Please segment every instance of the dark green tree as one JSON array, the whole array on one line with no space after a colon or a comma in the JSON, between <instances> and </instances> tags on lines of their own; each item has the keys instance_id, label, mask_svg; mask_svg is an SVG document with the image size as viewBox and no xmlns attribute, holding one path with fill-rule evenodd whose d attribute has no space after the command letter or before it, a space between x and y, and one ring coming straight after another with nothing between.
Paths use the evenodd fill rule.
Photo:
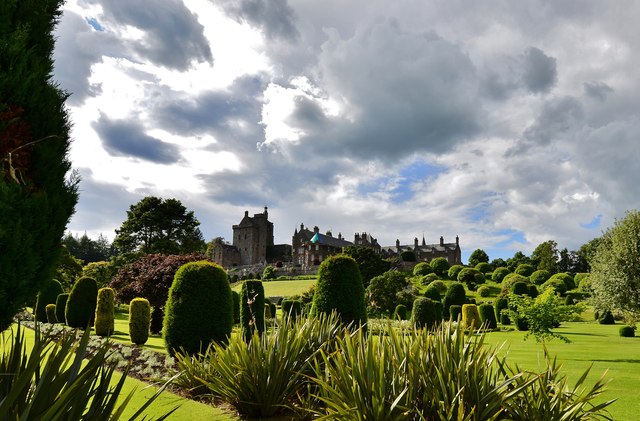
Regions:
<instances>
[{"instance_id":1,"label":"dark green tree","mask_svg":"<svg viewBox=\"0 0 640 421\"><path fill-rule=\"evenodd\" d=\"M507 259L506 264L507 262L507 267L509 271L514 272L519 265L522 264L531 264L531 259L527 256L521 251L517 251L512 258Z\"/></svg>"},{"instance_id":2,"label":"dark green tree","mask_svg":"<svg viewBox=\"0 0 640 421\"><path fill-rule=\"evenodd\" d=\"M559 251L558 272L572 273L573 274L577 273L576 269L578 269L578 254L574 251L569 251L566 247Z\"/></svg>"},{"instance_id":3,"label":"dark green tree","mask_svg":"<svg viewBox=\"0 0 640 421\"><path fill-rule=\"evenodd\" d=\"M349 246L344 249L344 254L345 254L351 257L357 262L362 278L365 289L373 277L381 275L391 269L391 265L390 262L383 260L381 255L377 254L372 248L363 246Z\"/></svg>"},{"instance_id":4,"label":"dark green tree","mask_svg":"<svg viewBox=\"0 0 640 421\"><path fill-rule=\"evenodd\" d=\"M577 252L575 272L578 273L587 273L591 271L591 265L596 253L598 246L602 240L602 237L597 237L584 244L579 248Z\"/></svg>"},{"instance_id":5,"label":"dark green tree","mask_svg":"<svg viewBox=\"0 0 640 421\"><path fill-rule=\"evenodd\" d=\"M500 258L496 258L491 261L490 264L494 270L500 267L506 267L507 265L506 261L504 259Z\"/></svg>"},{"instance_id":6,"label":"dark green tree","mask_svg":"<svg viewBox=\"0 0 640 421\"><path fill-rule=\"evenodd\" d=\"M100 234L97 240L93 240L85 233L81 236L75 236L68 232L63 239L63 243L74 257L81 260L86 264L93 262L103 261L107 261L113 254L111 243L109 241L104 235Z\"/></svg>"},{"instance_id":7,"label":"dark green tree","mask_svg":"<svg viewBox=\"0 0 640 421\"><path fill-rule=\"evenodd\" d=\"M62 284L58 281L54 279L46 282L40 291L37 296L36 306L34 312L37 321L43 322L47 322L46 306L49 304L56 304L57 296L63 293Z\"/></svg>"},{"instance_id":8,"label":"dark green tree","mask_svg":"<svg viewBox=\"0 0 640 421\"><path fill-rule=\"evenodd\" d=\"M481 249L475 249L471 254L469 258L469 266L474 267L479 263L484 262L488 263L489 261L489 257L485 251Z\"/></svg>"},{"instance_id":9,"label":"dark green tree","mask_svg":"<svg viewBox=\"0 0 640 421\"><path fill-rule=\"evenodd\" d=\"M60 252L60 243L77 201L77 176L70 174L71 163L68 158L70 125L64 103L67 96L52 80L54 39L52 33L61 13L62 0L5 0L0 3L0 330L7 329L14 315L26 304L32 303L42 284L52 278Z\"/></svg>"},{"instance_id":10,"label":"dark green tree","mask_svg":"<svg viewBox=\"0 0 640 421\"><path fill-rule=\"evenodd\" d=\"M177 254L203 251L205 247L203 237L198 227L200 224L192 211L188 211L178 199L163 199L156 197L150 196L144 198L136 204L131 206L127 214L127 218L116 232L116 236L114 240L114 246L122 253L129 253L139 251L145 253L154 253Z\"/></svg>"},{"instance_id":11,"label":"dark green tree","mask_svg":"<svg viewBox=\"0 0 640 421\"><path fill-rule=\"evenodd\" d=\"M391 315L397 305L400 304L397 299L397 294L406 288L408 284L406 276L403 272L395 271L388 271L381 275L374 277L369 284L365 291L365 295L367 302L369 312L375 314L386 314Z\"/></svg>"},{"instance_id":12,"label":"dark green tree","mask_svg":"<svg viewBox=\"0 0 640 421\"><path fill-rule=\"evenodd\" d=\"M542 243L537 246L532 253L531 258L533 266L540 270L546 270L550 273L553 274L558 272L558 266L559 254L556 241L549 240Z\"/></svg>"},{"instance_id":13,"label":"dark green tree","mask_svg":"<svg viewBox=\"0 0 640 421\"><path fill-rule=\"evenodd\" d=\"M442 257L437 257L430 262L430 265L434 273L441 277L446 276L449 269L449 264L446 258Z\"/></svg>"}]
</instances>

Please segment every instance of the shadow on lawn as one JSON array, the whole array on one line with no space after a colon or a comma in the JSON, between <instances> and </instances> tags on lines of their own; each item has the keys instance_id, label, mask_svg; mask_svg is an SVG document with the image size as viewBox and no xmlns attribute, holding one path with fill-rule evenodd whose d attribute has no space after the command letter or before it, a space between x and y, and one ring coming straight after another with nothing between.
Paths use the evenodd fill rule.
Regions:
<instances>
[{"instance_id":1,"label":"shadow on lawn","mask_svg":"<svg viewBox=\"0 0 640 421\"><path fill-rule=\"evenodd\" d=\"M640 363L640 359L589 359L583 361L602 362L625 363Z\"/></svg>"}]
</instances>

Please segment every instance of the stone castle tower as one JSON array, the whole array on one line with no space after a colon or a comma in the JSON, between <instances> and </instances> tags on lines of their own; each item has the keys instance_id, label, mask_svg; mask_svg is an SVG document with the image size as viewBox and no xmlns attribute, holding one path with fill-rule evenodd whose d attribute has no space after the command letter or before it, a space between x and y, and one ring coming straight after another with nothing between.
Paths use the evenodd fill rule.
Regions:
<instances>
[{"instance_id":1,"label":"stone castle tower","mask_svg":"<svg viewBox=\"0 0 640 421\"><path fill-rule=\"evenodd\" d=\"M244 219L237 225L233 225L233 244L239 252L241 257L241 265L249 265L266 262L267 258L267 249L274 245L274 227L272 222L268 221L268 210L265 206L264 212L250 217L248 211L245 211Z\"/></svg>"}]
</instances>

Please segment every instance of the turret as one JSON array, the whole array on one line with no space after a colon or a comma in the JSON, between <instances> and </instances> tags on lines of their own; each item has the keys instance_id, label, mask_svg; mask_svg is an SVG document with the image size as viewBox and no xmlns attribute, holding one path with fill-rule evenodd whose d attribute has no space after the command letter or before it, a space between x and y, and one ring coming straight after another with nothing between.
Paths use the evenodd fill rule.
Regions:
<instances>
[{"instance_id":1,"label":"turret","mask_svg":"<svg viewBox=\"0 0 640 421\"><path fill-rule=\"evenodd\" d=\"M444 246L444 239L442 235L440 238L440 246Z\"/></svg>"}]
</instances>

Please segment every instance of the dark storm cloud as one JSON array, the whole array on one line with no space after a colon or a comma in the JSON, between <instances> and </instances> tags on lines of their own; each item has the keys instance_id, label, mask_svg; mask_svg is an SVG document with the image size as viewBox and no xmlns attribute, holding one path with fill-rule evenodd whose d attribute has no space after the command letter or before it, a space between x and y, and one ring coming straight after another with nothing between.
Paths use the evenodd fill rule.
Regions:
<instances>
[{"instance_id":1,"label":"dark storm cloud","mask_svg":"<svg viewBox=\"0 0 640 421\"><path fill-rule=\"evenodd\" d=\"M287 0L224 0L224 9L229 15L238 20L244 20L253 26L260 28L268 38L273 40L278 38L292 40L298 37L299 33L295 25L295 15L293 10L288 4Z\"/></svg>"},{"instance_id":2,"label":"dark storm cloud","mask_svg":"<svg viewBox=\"0 0 640 421\"><path fill-rule=\"evenodd\" d=\"M543 93L547 92L555 85L557 78L556 59L548 56L541 50L534 47L530 47L525 52L523 58L524 69L522 79L525 86L531 93Z\"/></svg>"},{"instance_id":3,"label":"dark storm cloud","mask_svg":"<svg viewBox=\"0 0 640 421\"><path fill-rule=\"evenodd\" d=\"M198 18L189 10L181 0L164 0L160 2L153 0L111 0L107 1L93 0L84 0L90 4L100 4L106 21L115 26L121 26L130 25L146 33L142 40L128 41L130 48L142 57L147 59L159 65L178 70L187 70L193 60L213 62L211 51L207 40L204 35L204 27L198 22ZM105 21L104 26L108 26Z\"/></svg>"},{"instance_id":4,"label":"dark storm cloud","mask_svg":"<svg viewBox=\"0 0 640 421\"><path fill-rule=\"evenodd\" d=\"M113 120L102 114L100 118L93 126L100 137L104 147L109 153L118 156L126 156L138 158L160 164L170 164L178 162L180 159L179 149L174 145L165 142L145 134L144 129L141 125L133 121L123 120Z\"/></svg>"},{"instance_id":5,"label":"dark storm cloud","mask_svg":"<svg viewBox=\"0 0 640 421\"><path fill-rule=\"evenodd\" d=\"M614 92L613 88L605 83L597 81L590 81L583 84L584 91L586 95L592 98L602 101L606 99L608 95Z\"/></svg>"},{"instance_id":6,"label":"dark storm cloud","mask_svg":"<svg viewBox=\"0 0 640 421\"><path fill-rule=\"evenodd\" d=\"M576 123L582 122L584 115L584 111L582 106L578 100L572 97L564 97L562 98L554 99L546 102L536 120L536 122L525 130L524 135L525 139L530 142L537 145L545 145L550 143L556 138L561 138L566 133L576 128Z\"/></svg>"}]
</instances>

